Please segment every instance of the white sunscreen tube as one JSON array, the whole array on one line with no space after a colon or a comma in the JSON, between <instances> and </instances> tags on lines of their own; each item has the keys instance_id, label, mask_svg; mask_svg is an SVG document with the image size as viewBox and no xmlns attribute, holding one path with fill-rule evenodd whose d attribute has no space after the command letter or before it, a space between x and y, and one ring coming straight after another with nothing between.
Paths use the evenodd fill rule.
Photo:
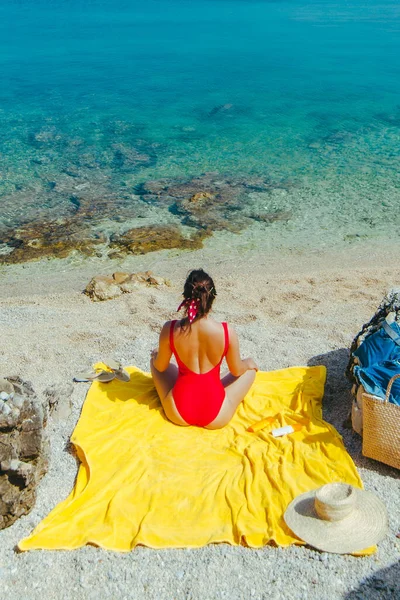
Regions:
<instances>
[{"instance_id":1,"label":"white sunscreen tube","mask_svg":"<svg viewBox=\"0 0 400 600\"><path fill-rule=\"evenodd\" d=\"M278 437L282 436L286 434L289 434L294 432L294 428L293 427L289 425L290 426L285 426L280 428L274 429L271 432L272 436L274 437Z\"/></svg>"}]
</instances>

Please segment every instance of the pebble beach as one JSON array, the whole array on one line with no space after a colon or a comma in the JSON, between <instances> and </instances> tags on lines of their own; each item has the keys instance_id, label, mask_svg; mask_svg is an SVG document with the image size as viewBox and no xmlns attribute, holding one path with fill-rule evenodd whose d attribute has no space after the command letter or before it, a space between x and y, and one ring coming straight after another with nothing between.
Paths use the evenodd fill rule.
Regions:
<instances>
[{"instance_id":1,"label":"pebble beach","mask_svg":"<svg viewBox=\"0 0 400 600\"><path fill-rule=\"evenodd\" d=\"M363 324L371 317L385 293L399 282L399 271L392 245L367 248L361 245L349 249L306 254L283 251L278 255L243 250L243 239L236 235L228 254L224 253L225 241L216 239L213 245L220 243L217 260L214 246L187 252L163 251L116 261L94 259L41 261L1 268L0 314L2 335L1 374L18 375L31 382L41 402L48 386L73 387L68 417L50 416L45 430L49 443L49 467L38 488L35 508L0 534L0 578L2 593L29 600L46 597L58 600L102 598L135 599L286 599L393 599L399 592L399 494L400 478L399 471L361 456L361 438L345 425L351 406L350 385L344 377L350 343ZM268 546L258 550L221 544L197 549L152 550L141 546L124 555L89 546L73 551L46 551L16 552L15 546L71 491L79 465L69 442L84 401L89 384L72 382L74 376L107 356L148 371L150 350L156 345L161 324L175 314L183 281L189 268L200 266L211 272L215 280L218 294L213 317L231 322L239 333L242 355L252 355L264 371L296 365L326 364L328 377L323 405L325 419L338 429L367 489L376 493L387 505L391 530L374 555L363 557L322 553L301 545L284 548ZM169 286L143 287L112 300L94 303L82 293L91 276L119 271L137 272L147 269L169 281Z\"/></svg>"}]
</instances>

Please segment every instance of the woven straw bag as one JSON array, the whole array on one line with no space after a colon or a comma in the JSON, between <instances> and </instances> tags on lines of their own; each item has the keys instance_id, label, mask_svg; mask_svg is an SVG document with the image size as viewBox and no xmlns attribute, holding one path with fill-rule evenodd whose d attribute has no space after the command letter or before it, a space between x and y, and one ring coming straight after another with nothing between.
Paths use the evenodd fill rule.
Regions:
<instances>
[{"instance_id":1,"label":"woven straw bag","mask_svg":"<svg viewBox=\"0 0 400 600\"><path fill-rule=\"evenodd\" d=\"M362 394L363 400L363 444L362 449L363 455L394 467L400 470L400 406L389 402L390 393L394 381L400 377L400 373L393 376L389 382L384 400L373 395L365 393Z\"/></svg>"}]
</instances>

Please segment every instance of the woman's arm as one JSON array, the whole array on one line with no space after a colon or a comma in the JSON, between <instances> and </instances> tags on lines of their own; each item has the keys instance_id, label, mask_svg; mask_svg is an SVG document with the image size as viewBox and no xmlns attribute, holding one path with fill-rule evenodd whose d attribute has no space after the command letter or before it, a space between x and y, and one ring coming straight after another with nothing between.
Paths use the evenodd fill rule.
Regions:
<instances>
[{"instance_id":1,"label":"woman's arm","mask_svg":"<svg viewBox=\"0 0 400 600\"><path fill-rule=\"evenodd\" d=\"M170 322L166 322L161 331L159 339L159 347L158 351L153 351L152 356L153 361L153 365L158 371L162 372L166 370L170 362L172 354L169 341L170 326Z\"/></svg>"},{"instance_id":2,"label":"woman's arm","mask_svg":"<svg viewBox=\"0 0 400 600\"><path fill-rule=\"evenodd\" d=\"M226 355L226 361L229 369L231 373L234 377L239 377L248 370L253 369L258 371L258 367L252 358L247 358L243 360L240 358L239 342L237 334L233 327L228 326L229 330L229 346L228 351Z\"/></svg>"}]
</instances>

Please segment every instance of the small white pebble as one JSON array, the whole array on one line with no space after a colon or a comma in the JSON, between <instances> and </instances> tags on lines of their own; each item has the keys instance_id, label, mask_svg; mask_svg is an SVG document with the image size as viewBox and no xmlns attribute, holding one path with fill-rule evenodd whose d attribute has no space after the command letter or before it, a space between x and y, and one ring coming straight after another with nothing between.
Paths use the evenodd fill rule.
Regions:
<instances>
[{"instance_id":1,"label":"small white pebble","mask_svg":"<svg viewBox=\"0 0 400 600\"><path fill-rule=\"evenodd\" d=\"M11 408L6 404L3 404L2 408L1 406L1 409L4 415L8 416L11 412Z\"/></svg>"},{"instance_id":2,"label":"small white pebble","mask_svg":"<svg viewBox=\"0 0 400 600\"><path fill-rule=\"evenodd\" d=\"M0 399L4 401L7 401L9 399L10 395L7 393L3 391L0 394Z\"/></svg>"},{"instance_id":3,"label":"small white pebble","mask_svg":"<svg viewBox=\"0 0 400 600\"><path fill-rule=\"evenodd\" d=\"M319 560L323 562L327 562L328 561L328 557L327 554L321 554Z\"/></svg>"}]
</instances>

